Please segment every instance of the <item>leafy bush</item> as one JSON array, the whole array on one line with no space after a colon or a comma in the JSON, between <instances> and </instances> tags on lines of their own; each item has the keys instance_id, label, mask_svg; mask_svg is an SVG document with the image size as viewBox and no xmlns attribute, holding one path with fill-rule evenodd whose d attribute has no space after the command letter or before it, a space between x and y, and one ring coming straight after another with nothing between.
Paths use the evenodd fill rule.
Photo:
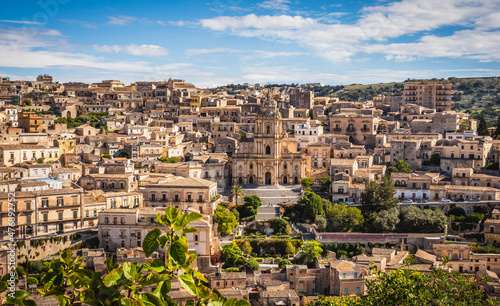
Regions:
<instances>
[{"instance_id":1,"label":"leafy bush","mask_svg":"<svg viewBox=\"0 0 500 306\"><path fill-rule=\"evenodd\" d=\"M34 277L27 277L27 284L30 285L38 285L39 283L38 279L37 279Z\"/></svg>"}]
</instances>

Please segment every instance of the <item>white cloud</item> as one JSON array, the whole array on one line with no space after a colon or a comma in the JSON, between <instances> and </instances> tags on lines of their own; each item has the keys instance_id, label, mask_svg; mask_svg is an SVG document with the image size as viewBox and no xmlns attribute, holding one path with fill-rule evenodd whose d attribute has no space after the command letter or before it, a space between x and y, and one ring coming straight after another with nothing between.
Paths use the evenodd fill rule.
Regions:
<instances>
[{"instance_id":1,"label":"white cloud","mask_svg":"<svg viewBox=\"0 0 500 306\"><path fill-rule=\"evenodd\" d=\"M204 49L187 49L186 51L186 55L190 56L194 56L201 55L218 53L227 52L241 52L241 50L238 50L226 48L222 48L218 47L220 48Z\"/></svg>"},{"instance_id":2,"label":"white cloud","mask_svg":"<svg viewBox=\"0 0 500 306\"><path fill-rule=\"evenodd\" d=\"M96 29L98 28L97 25L89 23L84 21L78 20L61 19L57 19L61 22L68 24L75 24L81 26L85 28L92 29Z\"/></svg>"},{"instance_id":3,"label":"white cloud","mask_svg":"<svg viewBox=\"0 0 500 306\"><path fill-rule=\"evenodd\" d=\"M127 16L120 15L116 16L107 16L108 20L109 19L107 23L113 25L117 25L122 26L130 24L135 21L137 20L137 18L132 16Z\"/></svg>"},{"instance_id":4,"label":"white cloud","mask_svg":"<svg viewBox=\"0 0 500 306\"><path fill-rule=\"evenodd\" d=\"M500 28L500 1L480 0L417 0L403 0L375 6L365 7L361 10L362 14L356 22L351 24L343 23L330 23L323 18L307 18L300 16L281 15L277 16L251 14L244 16L221 16L210 19L201 19L200 23L202 27L215 31L221 31L244 37L255 37L266 40L281 42L291 42L313 51L318 55L334 61L348 61L359 52L379 50L383 54L383 42L395 38L405 37L416 41L421 34L447 26L467 27L476 30L477 37L468 36L469 39L451 43L456 49L469 49L469 44L481 45L486 43L481 37L486 36L492 37L492 42L487 43L488 49L492 46L500 47L500 42L485 31ZM423 51L418 54L398 54L397 50L390 47L392 52L385 58L402 61L413 60L426 55ZM497 60L498 56L489 52L479 52L477 58L481 60ZM433 51L439 51L435 44L431 44L432 36L428 35L421 38L423 43L429 40L425 45L433 47ZM435 43L440 40L447 44L449 40L438 38ZM374 40L379 42L371 49ZM454 53L446 48L445 53ZM405 45L397 44L395 48ZM473 54L470 58L476 58Z\"/></svg>"},{"instance_id":5,"label":"white cloud","mask_svg":"<svg viewBox=\"0 0 500 306\"><path fill-rule=\"evenodd\" d=\"M268 0L260 3L256 6L262 9L275 10L280 10L284 11L289 10L289 5L287 5L291 2L288 0Z\"/></svg>"},{"instance_id":6,"label":"white cloud","mask_svg":"<svg viewBox=\"0 0 500 306\"><path fill-rule=\"evenodd\" d=\"M18 20L0 20L0 23L12 23L17 24L34 25L40 25L43 23L33 21L29 21L23 20L22 21Z\"/></svg>"},{"instance_id":7,"label":"white cloud","mask_svg":"<svg viewBox=\"0 0 500 306\"><path fill-rule=\"evenodd\" d=\"M160 56L164 56L168 55L168 50L160 46L154 45L145 45L147 44L139 45L134 44L124 45L97 45L93 44L93 49L100 52L113 53L124 53L139 56L148 56L153 57Z\"/></svg>"}]
</instances>

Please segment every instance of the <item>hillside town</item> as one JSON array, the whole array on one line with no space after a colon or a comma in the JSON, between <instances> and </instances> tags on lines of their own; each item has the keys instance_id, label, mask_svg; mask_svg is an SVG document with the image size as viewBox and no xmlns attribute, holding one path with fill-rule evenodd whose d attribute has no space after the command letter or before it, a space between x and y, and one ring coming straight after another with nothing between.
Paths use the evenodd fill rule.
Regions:
<instances>
[{"instance_id":1,"label":"hillside town","mask_svg":"<svg viewBox=\"0 0 500 306\"><path fill-rule=\"evenodd\" d=\"M169 207L200 214L203 218L189 223L197 231L182 233L189 243L189 253L198 255L192 266L207 277L209 289L218 289L223 296L249 300L251 305L305 305L325 296L348 297L365 295L368 282L377 279L379 274L403 269L414 270L429 274L436 268L471 276L476 286L488 298L500 297L500 130L471 117L467 110L454 110L454 84L424 80L400 83L401 94L379 95L367 100L345 101L338 97L316 96L314 89L325 84L282 85L242 84L238 90L202 89L182 79L125 84L117 80L105 80L99 83L59 82L48 75L40 75L34 80L12 80L0 77L0 273L8 274L10 237L15 240L20 287L32 291L33 299L51 304L51 300L36 293L43 263L67 248L83 257L86 268L107 274L106 257L118 262L146 262L152 258L166 259L162 248L148 257L143 247L145 237L158 226L157 217ZM197 297L173 281L169 297L181 306ZM8 230L13 216L9 207L15 203L15 232Z\"/></svg>"}]
</instances>

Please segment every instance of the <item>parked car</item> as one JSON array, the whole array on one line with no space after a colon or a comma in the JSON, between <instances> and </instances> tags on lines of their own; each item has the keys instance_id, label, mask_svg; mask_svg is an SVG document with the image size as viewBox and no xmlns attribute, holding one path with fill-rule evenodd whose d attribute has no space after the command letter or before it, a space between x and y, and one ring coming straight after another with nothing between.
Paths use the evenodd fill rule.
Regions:
<instances>
[{"instance_id":1,"label":"parked car","mask_svg":"<svg viewBox=\"0 0 500 306\"><path fill-rule=\"evenodd\" d=\"M413 201L411 200L405 200L404 203L413 203Z\"/></svg>"},{"instance_id":2,"label":"parked car","mask_svg":"<svg viewBox=\"0 0 500 306\"><path fill-rule=\"evenodd\" d=\"M481 201L481 199L479 198L472 198L471 201Z\"/></svg>"},{"instance_id":3,"label":"parked car","mask_svg":"<svg viewBox=\"0 0 500 306\"><path fill-rule=\"evenodd\" d=\"M356 203L352 201L346 201L345 204L348 205L353 205Z\"/></svg>"},{"instance_id":4,"label":"parked car","mask_svg":"<svg viewBox=\"0 0 500 306\"><path fill-rule=\"evenodd\" d=\"M56 234L59 235L63 235L64 233L64 231L57 231Z\"/></svg>"},{"instance_id":5,"label":"parked car","mask_svg":"<svg viewBox=\"0 0 500 306\"><path fill-rule=\"evenodd\" d=\"M419 202L417 203L427 203L427 200L423 199L421 199L417 201Z\"/></svg>"},{"instance_id":6,"label":"parked car","mask_svg":"<svg viewBox=\"0 0 500 306\"><path fill-rule=\"evenodd\" d=\"M31 239L31 236L24 236L24 239L27 240Z\"/></svg>"},{"instance_id":7,"label":"parked car","mask_svg":"<svg viewBox=\"0 0 500 306\"><path fill-rule=\"evenodd\" d=\"M463 202L466 200L463 198L459 198L453 201L457 202Z\"/></svg>"},{"instance_id":8,"label":"parked car","mask_svg":"<svg viewBox=\"0 0 500 306\"><path fill-rule=\"evenodd\" d=\"M451 200L446 198L444 198L440 200L442 201L440 202L451 202Z\"/></svg>"},{"instance_id":9,"label":"parked car","mask_svg":"<svg viewBox=\"0 0 500 306\"><path fill-rule=\"evenodd\" d=\"M57 233L51 233L47 236L57 236Z\"/></svg>"}]
</instances>

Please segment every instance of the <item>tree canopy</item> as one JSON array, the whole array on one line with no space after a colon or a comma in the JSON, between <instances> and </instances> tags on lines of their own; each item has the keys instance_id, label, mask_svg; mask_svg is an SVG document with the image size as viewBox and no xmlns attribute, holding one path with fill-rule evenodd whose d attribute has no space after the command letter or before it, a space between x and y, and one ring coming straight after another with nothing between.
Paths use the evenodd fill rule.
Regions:
<instances>
[{"instance_id":1,"label":"tree canopy","mask_svg":"<svg viewBox=\"0 0 500 306\"><path fill-rule=\"evenodd\" d=\"M149 232L143 240L143 249L147 257L160 248L165 249L165 260L152 259L142 264L125 262L121 265L114 264L109 257L106 261L108 275L86 269L82 256L73 257L70 249L60 251L59 256L46 264L46 268L40 279L40 284L44 287L38 291L44 296L55 296L60 305L84 304L98 306L103 305L175 305L169 295L172 280L178 281L181 287L195 297L189 304L194 305L212 305L239 306L250 305L248 301L233 299L227 300L216 290L211 290L206 286L207 280L204 275L192 267L193 262L197 259L197 255L190 253L187 238L181 234L193 233L197 231L195 227L187 225L191 222L202 219L202 215L198 213L188 213L172 207L168 207L163 215L159 213L155 221L164 228L164 233L159 227ZM30 294L22 289L6 293L6 303L10 304L34 306L35 302L29 299ZM0 279L0 292L5 292L8 287L7 282L11 275L7 274ZM154 291L143 290L147 287L152 287Z\"/></svg>"},{"instance_id":2,"label":"tree canopy","mask_svg":"<svg viewBox=\"0 0 500 306\"><path fill-rule=\"evenodd\" d=\"M477 288L472 276L465 275L455 272L450 273L445 270L433 268L431 274L425 274L417 270L410 270L404 267L388 273L378 272L376 280L367 280L366 285L366 295L359 297L347 297L343 298L333 297L321 297L316 301L308 303L308 306L336 306L359 305L365 306L372 305L444 305L496 305L500 302L497 298L486 300L483 291Z\"/></svg>"},{"instance_id":3,"label":"tree canopy","mask_svg":"<svg viewBox=\"0 0 500 306\"><path fill-rule=\"evenodd\" d=\"M488 125L486 119L486 117L484 111L482 111L480 115L480 117L477 128L477 134L483 136L488 135Z\"/></svg>"},{"instance_id":4,"label":"tree canopy","mask_svg":"<svg viewBox=\"0 0 500 306\"><path fill-rule=\"evenodd\" d=\"M230 211L228 209L227 205L221 204L216 208L216 210L213 218L214 222L218 222L218 232L224 235L228 235L232 233L232 230L238 226L238 222L236 216Z\"/></svg>"},{"instance_id":5,"label":"tree canopy","mask_svg":"<svg viewBox=\"0 0 500 306\"><path fill-rule=\"evenodd\" d=\"M342 232L347 232L359 229L361 228L364 222L364 218L362 214L361 210L355 207L350 207L343 203L337 203L326 207L325 211L325 215L327 223L326 230L333 232L337 231Z\"/></svg>"},{"instance_id":6,"label":"tree canopy","mask_svg":"<svg viewBox=\"0 0 500 306\"><path fill-rule=\"evenodd\" d=\"M321 197L313 192L308 192L298 200L295 206L297 212L297 216L299 220L304 221L308 220L314 222L317 215L324 215L323 204Z\"/></svg>"},{"instance_id":7,"label":"tree canopy","mask_svg":"<svg viewBox=\"0 0 500 306\"><path fill-rule=\"evenodd\" d=\"M392 208L397 207L397 201L394 197L396 191L394 186L391 180L387 175L383 179L382 185L375 181L368 181L365 185L365 190L362 194L362 204L365 210L365 214L368 214L372 212L376 212Z\"/></svg>"}]
</instances>

